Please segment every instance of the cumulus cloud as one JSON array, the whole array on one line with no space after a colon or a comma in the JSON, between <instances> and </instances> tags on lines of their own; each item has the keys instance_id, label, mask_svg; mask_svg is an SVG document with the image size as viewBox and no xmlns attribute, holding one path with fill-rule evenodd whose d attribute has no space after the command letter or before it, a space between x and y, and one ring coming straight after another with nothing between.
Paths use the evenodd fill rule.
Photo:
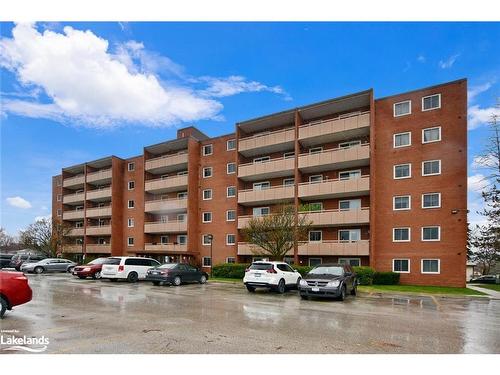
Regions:
<instances>
[{"instance_id":1,"label":"cumulus cloud","mask_svg":"<svg viewBox=\"0 0 500 375\"><path fill-rule=\"evenodd\" d=\"M454 54L447 59L445 60L440 60L438 64L438 66L442 69L447 69L452 67L460 55L461 54Z\"/></svg>"},{"instance_id":2,"label":"cumulus cloud","mask_svg":"<svg viewBox=\"0 0 500 375\"><path fill-rule=\"evenodd\" d=\"M10 206L23 209L28 209L32 207L31 203L23 198L19 196L14 196L16 197L9 197L5 199Z\"/></svg>"},{"instance_id":3,"label":"cumulus cloud","mask_svg":"<svg viewBox=\"0 0 500 375\"><path fill-rule=\"evenodd\" d=\"M481 126L486 124L491 121L493 116L500 116L500 107L490 107L482 108L478 105L473 105L468 108L468 129L473 130Z\"/></svg>"},{"instance_id":4,"label":"cumulus cloud","mask_svg":"<svg viewBox=\"0 0 500 375\"><path fill-rule=\"evenodd\" d=\"M487 177L482 174L474 174L476 175L468 176L467 182L468 186L468 190L471 192L479 193L483 190L488 186L488 181Z\"/></svg>"}]
</instances>

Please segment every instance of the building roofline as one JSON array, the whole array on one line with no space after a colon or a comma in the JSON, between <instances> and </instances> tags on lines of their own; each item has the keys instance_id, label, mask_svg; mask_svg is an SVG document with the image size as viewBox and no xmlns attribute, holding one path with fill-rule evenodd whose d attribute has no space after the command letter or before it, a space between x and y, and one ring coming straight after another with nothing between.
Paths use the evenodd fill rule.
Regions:
<instances>
[{"instance_id":1,"label":"building roofline","mask_svg":"<svg viewBox=\"0 0 500 375\"><path fill-rule=\"evenodd\" d=\"M467 82L467 78L462 78L460 79L459 79L442 83L426 87L424 87L416 89L409 91L398 93L383 97L379 98L375 98L375 101L384 100L394 97L403 95L407 94L411 94L420 91L433 89L445 86L462 82Z\"/></svg>"}]
</instances>

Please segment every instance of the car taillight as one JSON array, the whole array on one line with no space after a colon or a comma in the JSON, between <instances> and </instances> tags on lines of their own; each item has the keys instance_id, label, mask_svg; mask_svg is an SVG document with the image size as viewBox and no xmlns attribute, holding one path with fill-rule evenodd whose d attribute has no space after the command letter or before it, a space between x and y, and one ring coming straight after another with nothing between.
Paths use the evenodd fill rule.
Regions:
<instances>
[{"instance_id":1,"label":"car taillight","mask_svg":"<svg viewBox=\"0 0 500 375\"><path fill-rule=\"evenodd\" d=\"M251 269L247 268L246 267L245 272L249 272L250 270Z\"/></svg>"},{"instance_id":2,"label":"car taillight","mask_svg":"<svg viewBox=\"0 0 500 375\"><path fill-rule=\"evenodd\" d=\"M124 270L124 266L123 265L119 265L118 270L118 272L120 272Z\"/></svg>"},{"instance_id":3,"label":"car taillight","mask_svg":"<svg viewBox=\"0 0 500 375\"><path fill-rule=\"evenodd\" d=\"M273 268L271 268L266 271L267 273L271 273L275 274L278 272Z\"/></svg>"},{"instance_id":4,"label":"car taillight","mask_svg":"<svg viewBox=\"0 0 500 375\"><path fill-rule=\"evenodd\" d=\"M21 280L26 281L28 280L27 277L23 276L18 276L13 278L16 280Z\"/></svg>"}]
</instances>

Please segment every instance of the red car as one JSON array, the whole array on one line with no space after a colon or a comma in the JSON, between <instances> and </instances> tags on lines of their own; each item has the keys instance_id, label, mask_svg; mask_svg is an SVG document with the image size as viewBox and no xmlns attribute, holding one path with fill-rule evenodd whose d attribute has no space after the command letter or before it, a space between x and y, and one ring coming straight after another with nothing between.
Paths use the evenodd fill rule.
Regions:
<instances>
[{"instance_id":1,"label":"red car","mask_svg":"<svg viewBox=\"0 0 500 375\"><path fill-rule=\"evenodd\" d=\"M84 279L88 277L92 277L94 279L101 279L101 273L102 265L110 262L108 258L98 258L85 265L75 267L73 270L73 275L78 277Z\"/></svg>"},{"instance_id":2,"label":"red car","mask_svg":"<svg viewBox=\"0 0 500 375\"><path fill-rule=\"evenodd\" d=\"M6 310L10 310L15 306L29 302L32 298L32 291L28 283L28 279L23 273L19 272L0 271L0 304L1 302L0 318L3 318Z\"/></svg>"}]
</instances>

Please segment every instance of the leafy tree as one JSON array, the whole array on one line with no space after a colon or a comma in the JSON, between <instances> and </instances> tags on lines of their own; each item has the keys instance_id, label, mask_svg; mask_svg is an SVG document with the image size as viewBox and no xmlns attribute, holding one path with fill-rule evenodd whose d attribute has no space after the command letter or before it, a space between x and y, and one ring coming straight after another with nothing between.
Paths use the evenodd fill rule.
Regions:
<instances>
[{"instance_id":1,"label":"leafy tree","mask_svg":"<svg viewBox=\"0 0 500 375\"><path fill-rule=\"evenodd\" d=\"M244 235L248 242L256 246L252 251L256 255L269 257L274 260L282 260L285 255L293 248L295 243L306 240L312 223L307 219L307 215L296 215L294 207L289 205L284 205L279 208L278 212L266 216L250 219L244 231Z\"/></svg>"},{"instance_id":2,"label":"leafy tree","mask_svg":"<svg viewBox=\"0 0 500 375\"><path fill-rule=\"evenodd\" d=\"M68 235L71 228L57 220L52 221L52 220L43 218L45 219L38 220L34 223L29 225L26 229L20 232L20 242L26 247L37 251L49 257L53 257L57 256L61 249L64 236Z\"/></svg>"}]
</instances>

